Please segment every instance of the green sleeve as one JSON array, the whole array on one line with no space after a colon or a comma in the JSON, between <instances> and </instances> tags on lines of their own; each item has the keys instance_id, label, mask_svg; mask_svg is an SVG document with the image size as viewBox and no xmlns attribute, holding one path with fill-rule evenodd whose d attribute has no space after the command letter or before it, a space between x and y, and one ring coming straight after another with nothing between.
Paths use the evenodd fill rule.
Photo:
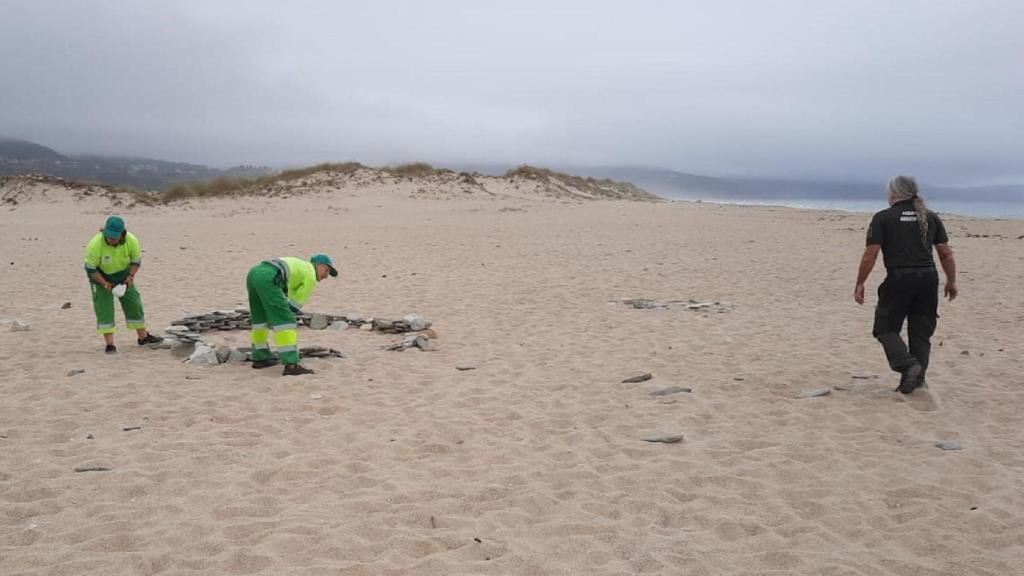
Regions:
<instances>
[{"instance_id":1,"label":"green sleeve","mask_svg":"<svg viewBox=\"0 0 1024 576\"><path fill-rule=\"evenodd\" d=\"M97 234L90 240L86 246L85 255L85 267L88 274L97 270L101 260L102 234Z\"/></svg>"}]
</instances>

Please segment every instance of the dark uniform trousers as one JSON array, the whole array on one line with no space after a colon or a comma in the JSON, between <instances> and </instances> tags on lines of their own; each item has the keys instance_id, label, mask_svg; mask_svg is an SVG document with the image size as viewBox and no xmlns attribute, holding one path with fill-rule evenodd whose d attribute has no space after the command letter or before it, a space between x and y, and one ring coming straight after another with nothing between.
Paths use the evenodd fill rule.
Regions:
<instances>
[{"instance_id":1,"label":"dark uniform trousers","mask_svg":"<svg viewBox=\"0 0 1024 576\"><path fill-rule=\"evenodd\" d=\"M878 303L875 314L873 335L882 345L891 368L895 371L901 372L916 361L927 371L931 346L930 339L936 329L937 319L939 277L935 267L919 268L891 268L882 284L878 288ZM905 319L907 323L909 347L904 342L900 334Z\"/></svg>"}]
</instances>

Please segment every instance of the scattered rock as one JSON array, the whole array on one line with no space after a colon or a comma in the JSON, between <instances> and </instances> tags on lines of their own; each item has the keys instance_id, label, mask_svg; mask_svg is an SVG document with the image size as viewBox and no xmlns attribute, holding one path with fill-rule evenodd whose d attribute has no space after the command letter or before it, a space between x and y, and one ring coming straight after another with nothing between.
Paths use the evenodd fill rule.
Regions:
<instances>
[{"instance_id":1,"label":"scattered rock","mask_svg":"<svg viewBox=\"0 0 1024 576\"><path fill-rule=\"evenodd\" d=\"M474 366L462 365L458 365L454 368L459 371L465 371L474 370L477 368Z\"/></svg>"},{"instance_id":2,"label":"scattered rock","mask_svg":"<svg viewBox=\"0 0 1024 576\"><path fill-rule=\"evenodd\" d=\"M678 309L692 311L700 311L720 313L729 312L736 308L736 305L718 301L700 301L691 299L685 300L668 300L664 301L642 298L625 298L611 301L611 303L621 303L631 308L638 309Z\"/></svg>"},{"instance_id":3,"label":"scattered rock","mask_svg":"<svg viewBox=\"0 0 1024 576\"><path fill-rule=\"evenodd\" d=\"M854 379L878 379L879 377L878 375L874 374L855 374L851 376Z\"/></svg>"},{"instance_id":4,"label":"scattered rock","mask_svg":"<svg viewBox=\"0 0 1024 576\"><path fill-rule=\"evenodd\" d=\"M75 470L76 473L94 472L98 472L111 471L111 468L99 466L83 466L81 467L76 467Z\"/></svg>"},{"instance_id":5,"label":"scattered rock","mask_svg":"<svg viewBox=\"0 0 1024 576\"><path fill-rule=\"evenodd\" d=\"M67 309L71 308L72 304L71 302L65 302L61 307L61 309Z\"/></svg>"},{"instance_id":6,"label":"scattered rock","mask_svg":"<svg viewBox=\"0 0 1024 576\"><path fill-rule=\"evenodd\" d=\"M343 321L336 321L338 322L333 322L325 329L335 331L342 331L347 329L351 326L347 322Z\"/></svg>"},{"instance_id":7,"label":"scattered rock","mask_svg":"<svg viewBox=\"0 0 1024 576\"><path fill-rule=\"evenodd\" d=\"M646 442L657 443L678 443L684 439L684 434L661 434L646 437L641 440Z\"/></svg>"},{"instance_id":8,"label":"scattered rock","mask_svg":"<svg viewBox=\"0 0 1024 576\"><path fill-rule=\"evenodd\" d=\"M203 343L198 343L192 353L185 362L186 363L192 365L218 365L219 363L217 352L215 349Z\"/></svg>"},{"instance_id":9,"label":"scattered rock","mask_svg":"<svg viewBox=\"0 0 1024 576\"><path fill-rule=\"evenodd\" d=\"M968 350L964 350L959 354L964 355L970 355L970 352Z\"/></svg>"},{"instance_id":10,"label":"scattered rock","mask_svg":"<svg viewBox=\"0 0 1024 576\"><path fill-rule=\"evenodd\" d=\"M622 383L637 383L647 381L653 378L652 373L645 373L640 375L629 377L623 380L622 379Z\"/></svg>"},{"instance_id":11,"label":"scattered rock","mask_svg":"<svg viewBox=\"0 0 1024 576\"><path fill-rule=\"evenodd\" d=\"M939 441L934 444L937 448L942 450L953 451L958 450L962 450L962 447L960 443L956 441Z\"/></svg>"},{"instance_id":12,"label":"scattered rock","mask_svg":"<svg viewBox=\"0 0 1024 576\"><path fill-rule=\"evenodd\" d=\"M360 326L360 330L365 331L372 331L374 327L372 323L365 323Z\"/></svg>"},{"instance_id":13,"label":"scattered rock","mask_svg":"<svg viewBox=\"0 0 1024 576\"><path fill-rule=\"evenodd\" d=\"M188 358L194 351L197 344L190 342L175 341L177 342L172 343L171 350L171 354L177 358Z\"/></svg>"},{"instance_id":14,"label":"scattered rock","mask_svg":"<svg viewBox=\"0 0 1024 576\"><path fill-rule=\"evenodd\" d=\"M84 369L72 369L67 373L67 377L72 377L79 374L85 373L87 371Z\"/></svg>"},{"instance_id":15,"label":"scattered rock","mask_svg":"<svg viewBox=\"0 0 1024 576\"><path fill-rule=\"evenodd\" d=\"M7 331L11 332L30 331L30 323L16 319L4 319L0 321L0 325Z\"/></svg>"},{"instance_id":16,"label":"scattered rock","mask_svg":"<svg viewBox=\"0 0 1024 576\"><path fill-rule=\"evenodd\" d=\"M90 440L94 439L94 435L90 433L88 433L86 437L86 439Z\"/></svg>"},{"instance_id":17,"label":"scattered rock","mask_svg":"<svg viewBox=\"0 0 1024 576\"><path fill-rule=\"evenodd\" d=\"M249 361L249 355L242 351L237 349L232 349L227 359L227 363L237 364L244 363Z\"/></svg>"},{"instance_id":18,"label":"scattered rock","mask_svg":"<svg viewBox=\"0 0 1024 576\"><path fill-rule=\"evenodd\" d=\"M853 389L853 386L849 384L837 384L833 386L833 389L839 391L849 391Z\"/></svg>"},{"instance_id":19,"label":"scattered rock","mask_svg":"<svg viewBox=\"0 0 1024 576\"><path fill-rule=\"evenodd\" d=\"M314 330L322 330L327 328L331 323L330 318L323 314L315 313L311 315L310 320L309 327Z\"/></svg>"},{"instance_id":20,"label":"scattered rock","mask_svg":"<svg viewBox=\"0 0 1024 576\"><path fill-rule=\"evenodd\" d=\"M675 386L669 387L654 391L649 394L656 397L661 396L665 396L680 393L691 393L692 389L687 387Z\"/></svg>"},{"instance_id":21,"label":"scattered rock","mask_svg":"<svg viewBox=\"0 0 1024 576\"><path fill-rule=\"evenodd\" d=\"M402 320L407 324L410 331L421 331L429 328L432 323L421 315L417 314L411 314L404 316Z\"/></svg>"},{"instance_id":22,"label":"scattered rock","mask_svg":"<svg viewBox=\"0 0 1024 576\"><path fill-rule=\"evenodd\" d=\"M127 427L123 427L122 430L126 432L129 431L140 430L143 428L140 426L131 426Z\"/></svg>"},{"instance_id":23,"label":"scattered rock","mask_svg":"<svg viewBox=\"0 0 1024 576\"><path fill-rule=\"evenodd\" d=\"M820 397L828 395L831 391L826 388L819 388L815 389L811 389L800 392L795 398L807 398Z\"/></svg>"},{"instance_id":24,"label":"scattered rock","mask_svg":"<svg viewBox=\"0 0 1024 576\"><path fill-rule=\"evenodd\" d=\"M216 347L215 353L218 363L226 363L228 360L233 350L230 346L221 345Z\"/></svg>"},{"instance_id":25,"label":"scattered rock","mask_svg":"<svg viewBox=\"0 0 1024 576\"><path fill-rule=\"evenodd\" d=\"M315 400L322 399L322 394L318 393L311 393L310 396L310 398Z\"/></svg>"}]
</instances>

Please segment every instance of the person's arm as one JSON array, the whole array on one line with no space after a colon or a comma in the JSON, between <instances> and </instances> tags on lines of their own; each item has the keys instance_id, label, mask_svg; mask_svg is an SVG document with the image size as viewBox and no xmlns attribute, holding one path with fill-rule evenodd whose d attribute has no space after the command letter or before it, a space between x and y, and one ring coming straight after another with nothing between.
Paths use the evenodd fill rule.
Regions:
<instances>
[{"instance_id":1,"label":"person's arm","mask_svg":"<svg viewBox=\"0 0 1024 576\"><path fill-rule=\"evenodd\" d=\"M940 261L942 267L945 273L947 281L944 289L944 293L951 301L956 298L958 291L956 283L956 266L952 250L947 243L935 245Z\"/></svg>"},{"instance_id":2,"label":"person's arm","mask_svg":"<svg viewBox=\"0 0 1024 576\"><path fill-rule=\"evenodd\" d=\"M881 248L881 244L871 244L866 247L861 259L854 294L854 299L857 303L862 305L864 302L865 283L872 270L875 265L878 254Z\"/></svg>"},{"instance_id":3,"label":"person's arm","mask_svg":"<svg viewBox=\"0 0 1024 576\"><path fill-rule=\"evenodd\" d=\"M105 279L99 269L99 265L101 261L101 245L102 237L98 234L86 246L84 265L87 276L90 280L108 290L112 289L112 284Z\"/></svg>"},{"instance_id":4,"label":"person's arm","mask_svg":"<svg viewBox=\"0 0 1024 576\"><path fill-rule=\"evenodd\" d=\"M98 270L91 272L90 277L93 281L107 290L112 290L113 286L110 282L106 280Z\"/></svg>"}]
</instances>

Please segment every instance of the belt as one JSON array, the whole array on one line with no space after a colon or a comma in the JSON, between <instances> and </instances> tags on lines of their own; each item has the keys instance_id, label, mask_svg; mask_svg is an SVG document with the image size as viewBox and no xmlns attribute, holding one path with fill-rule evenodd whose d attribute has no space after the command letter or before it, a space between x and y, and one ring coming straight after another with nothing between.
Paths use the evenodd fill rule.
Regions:
<instances>
[{"instance_id":1,"label":"belt","mask_svg":"<svg viewBox=\"0 0 1024 576\"><path fill-rule=\"evenodd\" d=\"M899 276L906 276L910 275L923 276L937 275L937 270L935 266L931 265L932 266L914 267L896 267L887 269L888 274L898 277Z\"/></svg>"}]
</instances>

